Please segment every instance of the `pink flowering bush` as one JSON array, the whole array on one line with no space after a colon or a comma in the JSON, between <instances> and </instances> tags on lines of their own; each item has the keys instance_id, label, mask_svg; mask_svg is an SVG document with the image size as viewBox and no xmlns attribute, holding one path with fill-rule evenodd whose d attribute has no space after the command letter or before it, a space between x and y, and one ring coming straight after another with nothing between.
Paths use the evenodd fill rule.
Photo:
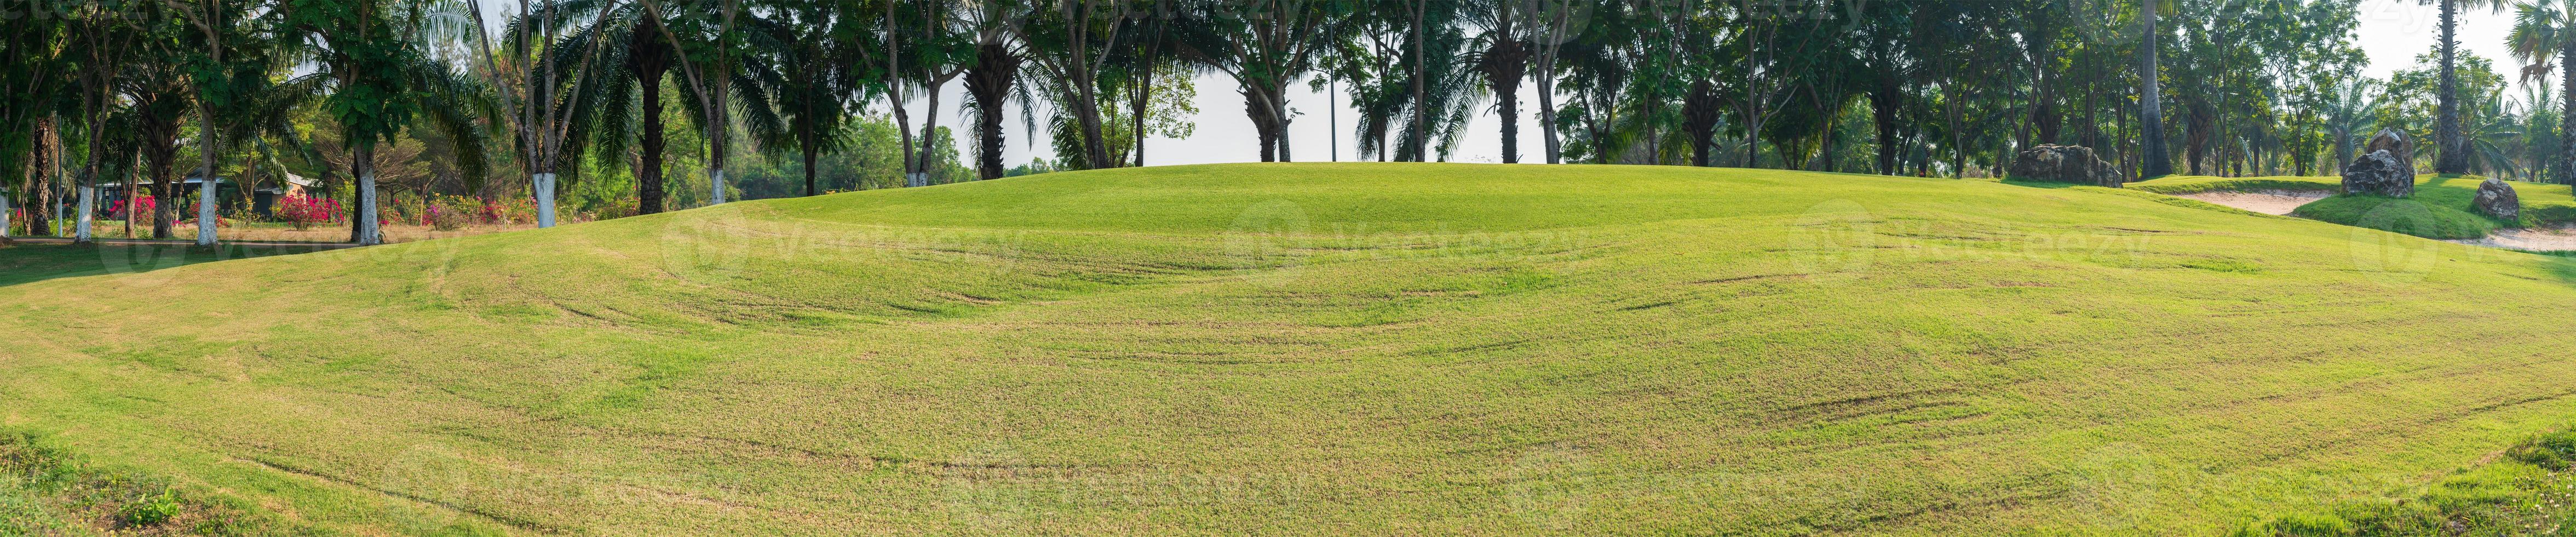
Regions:
<instances>
[{"instance_id":1,"label":"pink flowering bush","mask_svg":"<svg viewBox=\"0 0 2576 537\"><path fill-rule=\"evenodd\" d=\"M334 222L342 212L342 207L336 200L310 197L297 194L288 196L275 208L275 217L289 224L296 230L307 230L321 224Z\"/></svg>"},{"instance_id":2,"label":"pink flowering bush","mask_svg":"<svg viewBox=\"0 0 2576 537\"><path fill-rule=\"evenodd\" d=\"M136 226L151 226L157 219L157 202L155 197L147 195L139 195L110 209L115 213L117 218L124 219Z\"/></svg>"},{"instance_id":3,"label":"pink flowering bush","mask_svg":"<svg viewBox=\"0 0 2576 537\"><path fill-rule=\"evenodd\" d=\"M440 231L454 231L474 222L479 211L476 201L462 196L442 195L434 195L420 203L417 215L421 225Z\"/></svg>"}]
</instances>

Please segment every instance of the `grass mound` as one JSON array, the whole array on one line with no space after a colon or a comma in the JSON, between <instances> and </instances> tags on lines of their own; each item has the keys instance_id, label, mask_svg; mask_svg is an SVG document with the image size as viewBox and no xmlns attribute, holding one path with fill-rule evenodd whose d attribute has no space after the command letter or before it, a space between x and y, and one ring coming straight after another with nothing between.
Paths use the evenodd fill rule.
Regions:
<instances>
[{"instance_id":1,"label":"grass mound","mask_svg":"<svg viewBox=\"0 0 2576 537\"><path fill-rule=\"evenodd\" d=\"M2576 302L2576 262L2310 221L2205 210L2109 189L1780 171L1659 167L1424 164L1249 164L1071 172L923 188L761 201L536 230L306 254L217 260L212 253L26 245L0 250L0 265L39 273L0 281L0 423L53 431L94 459L236 495L314 533L787 533L1576 533L2213 534L2332 505L2328 499L2409 490L2551 424L2573 421L2563 304Z\"/></svg>"},{"instance_id":2,"label":"grass mound","mask_svg":"<svg viewBox=\"0 0 2576 537\"><path fill-rule=\"evenodd\" d=\"M2497 220L2444 204L2428 196L2413 198L2390 198L2381 196L2346 194L2321 199L2298 207L2294 215L2340 224L2394 232L2435 239L2470 239L2484 237L2498 226Z\"/></svg>"}]
</instances>

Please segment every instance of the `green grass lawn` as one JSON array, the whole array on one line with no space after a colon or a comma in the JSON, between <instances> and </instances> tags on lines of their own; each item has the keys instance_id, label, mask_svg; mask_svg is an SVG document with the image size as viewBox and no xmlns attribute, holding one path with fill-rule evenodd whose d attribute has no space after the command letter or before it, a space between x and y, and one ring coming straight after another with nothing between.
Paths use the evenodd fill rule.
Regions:
<instances>
[{"instance_id":1,"label":"green grass lawn","mask_svg":"<svg viewBox=\"0 0 2576 537\"><path fill-rule=\"evenodd\" d=\"M2507 221L2476 214L2471 203L2483 177L2455 175L2419 175L2415 195L2405 200L2373 196L2339 195L2302 206L2293 214L2325 221L2392 231L2436 239L2462 239L2483 237L2497 227L2541 227L2576 223L2576 194L2571 194L2571 186L2509 181L2523 207L2518 221ZM2255 177L2169 176L2125 185L2134 189L2167 194L2184 194L2215 191L2340 191L2340 178L2291 176Z\"/></svg>"},{"instance_id":2,"label":"green grass lawn","mask_svg":"<svg viewBox=\"0 0 2576 537\"><path fill-rule=\"evenodd\" d=\"M0 249L0 265L51 272L0 283L0 426L34 431L101 464L172 481L314 533L996 533L2093 533L2216 534L2357 499L2410 496L2514 443L2576 421L2567 304L2576 303L2576 260L2495 250L2110 189L1781 171L1660 167L1427 164L1246 164L1059 173L952 185L754 202L523 232L120 271L97 250L54 245Z\"/></svg>"}]
</instances>

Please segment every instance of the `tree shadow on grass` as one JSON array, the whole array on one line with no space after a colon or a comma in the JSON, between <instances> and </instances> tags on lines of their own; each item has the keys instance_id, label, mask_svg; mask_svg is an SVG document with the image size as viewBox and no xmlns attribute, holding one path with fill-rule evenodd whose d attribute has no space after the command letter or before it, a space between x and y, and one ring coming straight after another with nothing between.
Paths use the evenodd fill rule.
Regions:
<instances>
[{"instance_id":1,"label":"tree shadow on grass","mask_svg":"<svg viewBox=\"0 0 2576 537\"><path fill-rule=\"evenodd\" d=\"M5 287L60 278L146 272L208 262L324 251L328 247L263 245L259 246L225 245L205 248L186 244L114 244L80 245L64 243L21 243L0 247L0 287Z\"/></svg>"}]
</instances>

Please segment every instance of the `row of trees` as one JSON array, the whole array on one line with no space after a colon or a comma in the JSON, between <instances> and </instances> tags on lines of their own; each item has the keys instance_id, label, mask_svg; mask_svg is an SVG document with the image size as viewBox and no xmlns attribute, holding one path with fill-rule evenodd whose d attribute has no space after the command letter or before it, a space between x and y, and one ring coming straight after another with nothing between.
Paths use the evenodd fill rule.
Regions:
<instances>
[{"instance_id":1,"label":"row of trees","mask_svg":"<svg viewBox=\"0 0 2576 537\"><path fill-rule=\"evenodd\" d=\"M1337 88L1359 114L1350 132L1368 159L1443 161L1488 113L1501 123L1502 160L1763 167L1959 176L1991 173L2022 148L2052 143L2088 146L2140 173L2319 173L2349 158L2359 137L2385 126L2427 135L2439 171L2568 176L2576 114L2537 96L2508 108L2491 69L2439 42L2424 68L2375 82L2359 75L2367 61L2352 42L2357 0L2062 0L2019 2L1892 0L56 0L12 5L0 22L0 169L25 178L19 202L53 203L42 184L92 184L130 171L152 181L164 212L175 206L178 157L193 152L200 170L313 169L353 201L353 241L375 242L379 148L424 141L467 193L528 192L550 226L559 187L591 174L631 174L637 213L665 210L671 134L682 133L707 179L691 202L722 203L730 193L795 194L726 184L740 154L795 162L805 196L821 192L822 159L859 147L874 109L892 122L902 187L940 182L961 152L941 125L943 89L960 85L976 178L1000 178L1015 105L1021 138L1049 141L1063 170L1144 165L1147 137L1189 135L1195 79L1226 80L1241 96L1261 160L1292 161L1297 86ZM2544 76L2576 50L2565 7L2534 0L2511 38L2527 79ZM2431 0L2442 3L2446 38L2455 8L2497 8L2486 0ZM1518 140L1523 120L1537 121L1538 144ZM76 158L78 172L42 177Z\"/></svg>"}]
</instances>

